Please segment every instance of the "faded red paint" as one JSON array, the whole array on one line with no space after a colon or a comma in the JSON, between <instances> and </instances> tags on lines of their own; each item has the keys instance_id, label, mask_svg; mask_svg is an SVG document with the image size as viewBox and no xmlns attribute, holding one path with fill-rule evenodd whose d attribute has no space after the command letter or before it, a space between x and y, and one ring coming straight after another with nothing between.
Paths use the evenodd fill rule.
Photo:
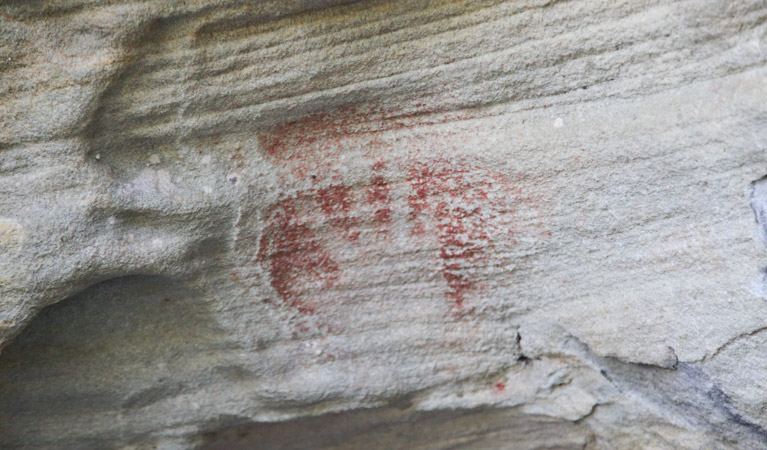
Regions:
<instances>
[{"instance_id":1,"label":"faded red paint","mask_svg":"<svg viewBox=\"0 0 767 450\"><path fill-rule=\"evenodd\" d=\"M409 170L408 180L413 192L407 199L413 224L412 233L416 235L435 234L439 245L439 257L441 261L441 273L448 287L448 296L457 310L462 310L467 296L477 293L480 286L479 280L473 273L480 262L486 258L498 234L504 232L495 219L503 208L505 214L513 214L513 201L504 185L496 186L485 171L478 167L472 167L463 161L451 162L443 160L415 162ZM501 198L490 200L487 192L493 188L502 190ZM497 200L506 201L507 205L498 205Z\"/></svg>"},{"instance_id":2,"label":"faded red paint","mask_svg":"<svg viewBox=\"0 0 767 450\"><path fill-rule=\"evenodd\" d=\"M381 171L385 169L386 168L386 164L382 161L377 161L379 162L374 163L371 167L372 170L378 172L376 171Z\"/></svg>"},{"instance_id":3,"label":"faded red paint","mask_svg":"<svg viewBox=\"0 0 767 450\"><path fill-rule=\"evenodd\" d=\"M376 106L368 103L368 105L342 105L330 111L319 111L289 122L278 125L259 136L260 147L275 161L289 169L294 177L302 180L313 174L315 180L322 180L337 162L337 157L345 146L364 140L368 141L381 132L378 128L382 122L379 118L386 113Z\"/></svg>"},{"instance_id":4,"label":"faded red paint","mask_svg":"<svg viewBox=\"0 0 767 450\"><path fill-rule=\"evenodd\" d=\"M307 191L307 195L313 197L317 200L322 211L333 227L341 231L346 239L352 241L358 241L360 233L358 229L360 223L359 219L350 215L350 212L353 200L353 193L350 187L338 185L332 185L325 188Z\"/></svg>"},{"instance_id":5,"label":"faded red paint","mask_svg":"<svg viewBox=\"0 0 767 450\"><path fill-rule=\"evenodd\" d=\"M339 156L346 150L386 150L391 144L382 139L384 133L396 130L435 125L458 119L455 114L441 114L438 118L430 117L436 109L436 105L430 106L423 102L412 102L408 104L384 107L378 102L342 105L326 111L318 111L294 120L274 126L258 135L259 147L277 164L287 169L293 178L303 180L310 178L314 181L321 181L339 169Z\"/></svg>"},{"instance_id":6,"label":"faded red paint","mask_svg":"<svg viewBox=\"0 0 767 450\"><path fill-rule=\"evenodd\" d=\"M379 223L385 223L391 220L391 208L381 208L376 210L374 214L374 218L375 222Z\"/></svg>"},{"instance_id":7,"label":"faded red paint","mask_svg":"<svg viewBox=\"0 0 767 450\"><path fill-rule=\"evenodd\" d=\"M386 167L385 162L379 161L370 166L374 174L371 176L370 183L366 188L367 194L367 203L374 208L373 218L380 229L391 221L392 212L391 207L392 200L390 194L391 188L385 178L381 173Z\"/></svg>"},{"instance_id":8,"label":"faded red paint","mask_svg":"<svg viewBox=\"0 0 767 450\"><path fill-rule=\"evenodd\" d=\"M319 201L321 207L326 216L330 217L349 213L352 200L351 197L351 188L346 186L334 185L329 186L329 187L317 190L316 196Z\"/></svg>"},{"instance_id":9,"label":"faded red paint","mask_svg":"<svg viewBox=\"0 0 767 450\"><path fill-rule=\"evenodd\" d=\"M309 331L310 329L308 323L304 320L297 322L296 326L300 332L305 333Z\"/></svg>"},{"instance_id":10,"label":"faded red paint","mask_svg":"<svg viewBox=\"0 0 767 450\"><path fill-rule=\"evenodd\" d=\"M231 159L235 163L235 167L239 169L244 167L244 157L241 152L238 150L232 154Z\"/></svg>"},{"instance_id":11,"label":"faded red paint","mask_svg":"<svg viewBox=\"0 0 767 450\"><path fill-rule=\"evenodd\" d=\"M261 239L258 260L266 264L269 268L272 286L286 304L302 313L313 313L317 306L307 300L312 297L305 294L307 290L331 287L337 281L339 274L339 267L307 223L297 213L296 203L294 199L288 199L280 202L272 207L267 218L267 224Z\"/></svg>"},{"instance_id":12,"label":"faded red paint","mask_svg":"<svg viewBox=\"0 0 767 450\"><path fill-rule=\"evenodd\" d=\"M367 188L367 199L370 204L382 203L386 203L390 202L389 192L391 189L382 175L374 175L371 179L371 184Z\"/></svg>"},{"instance_id":13,"label":"faded red paint","mask_svg":"<svg viewBox=\"0 0 767 450\"><path fill-rule=\"evenodd\" d=\"M444 114L435 119L424 104L413 104L406 108L382 108L376 105L347 105L328 111L315 113L275 127L259 136L261 148L278 168L284 169L279 178L281 187L296 194L271 206L257 259L269 269L270 283L284 303L306 314L320 312L322 301L335 297L325 294L328 288L344 289L340 285L345 267L335 250L342 238L352 244L344 244L350 255L385 254L414 248L432 250L452 313L460 315L472 312L477 300L488 288L492 267L503 267L507 246L514 244L519 227L514 218L519 207L537 210L536 195L523 194L519 176L494 170L478 160L466 158L429 158L425 143L444 142L439 154L459 154L464 137L428 129L429 125L474 117ZM407 226L411 239L404 250L391 247L395 218ZM341 163L344 152L357 152L351 163L370 165L369 176L350 179L356 173L347 169L348 162ZM416 133L409 132L393 141L383 132L416 127L428 127ZM401 146L408 146L418 158L404 159ZM313 317L314 328L320 332L331 327Z\"/></svg>"},{"instance_id":14,"label":"faded red paint","mask_svg":"<svg viewBox=\"0 0 767 450\"><path fill-rule=\"evenodd\" d=\"M495 387L498 392L502 392L505 390L506 386L504 382L497 382L495 385Z\"/></svg>"}]
</instances>

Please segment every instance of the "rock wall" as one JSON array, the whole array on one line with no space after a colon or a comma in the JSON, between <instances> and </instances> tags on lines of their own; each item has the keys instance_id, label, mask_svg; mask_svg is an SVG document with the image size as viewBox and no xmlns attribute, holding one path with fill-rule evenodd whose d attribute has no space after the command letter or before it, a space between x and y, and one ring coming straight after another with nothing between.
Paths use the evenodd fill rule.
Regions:
<instances>
[{"instance_id":1,"label":"rock wall","mask_svg":"<svg viewBox=\"0 0 767 450\"><path fill-rule=\"evenodd\" d=\"M764 238L767 234L767 190L759 179L767 173L767 7L763 0L611 1L394 0L185 1L7 0L0 7L0 443L2 448L516 448L764 448L767 444L767 316Z\"/></svg>"}]
</instances>

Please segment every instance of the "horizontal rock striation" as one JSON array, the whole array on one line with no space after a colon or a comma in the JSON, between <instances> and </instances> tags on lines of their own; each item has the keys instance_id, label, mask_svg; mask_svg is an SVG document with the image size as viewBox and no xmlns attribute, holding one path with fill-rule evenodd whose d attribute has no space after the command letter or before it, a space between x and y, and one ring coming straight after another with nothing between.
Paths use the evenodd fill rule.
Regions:
<instances>
[{"instance_id":1,"label":"horizontal rock striation","mask_svg":"<svg viewBox=\"0 0 767 450\"><path fill-rule=\"evenodd\" d=\"M310 448L455 448L763 448L767 443L764 345L767 311L762 234L762 182L767 131L767 9L762 0L614 1L342 1L338 0L125 2L11 0L0 8L0 448Z\"/></svg>"}]
</instances>

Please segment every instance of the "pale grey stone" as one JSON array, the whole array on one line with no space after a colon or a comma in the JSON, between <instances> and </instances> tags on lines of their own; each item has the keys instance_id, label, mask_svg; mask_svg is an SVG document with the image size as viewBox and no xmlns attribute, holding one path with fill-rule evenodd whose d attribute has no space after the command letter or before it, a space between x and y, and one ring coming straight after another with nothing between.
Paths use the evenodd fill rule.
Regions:
<instances>
[{"instance_id":1,"label":"pale grey stone","mask_svg":"<svg viewBox=\"0 0 767 450\"><path fill-rule=\"evenodd\" d=\"M359 448L763 448L767 445L764 341L767 324L765 148L767 144L767 8L762 0L616 1L498 1L187 0L181 1L11 0L0 5L0 447L5 448Z\"/></svg>"}]
</instances>

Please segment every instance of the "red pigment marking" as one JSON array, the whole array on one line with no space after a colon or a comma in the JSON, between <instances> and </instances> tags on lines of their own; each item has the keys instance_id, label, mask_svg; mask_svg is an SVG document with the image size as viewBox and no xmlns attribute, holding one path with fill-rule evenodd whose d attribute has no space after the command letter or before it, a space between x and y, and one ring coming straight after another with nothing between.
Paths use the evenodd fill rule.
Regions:
<instances>
[{"instance_id":1,"label":"red pigment marking","mask_svg":"<svg viewBox=\"0 0 767 450\"><path fill-rule=\"evenodd\" d=\"M391 188L390 188L382 175L374 175L371 179L371 183L367 189L367 198L369 203L373 204L381 202L390 202L389 192Z\"/></svg>"},{"instance_id":2,"label":"red pigment marking","mask_svg":"<svg viewBox=\"0 0 767 450\"><path fill-rule=\"evenodd\" d=\"M329 187L317 190L317 196L321 207L326 216L328 217L341 214L348 214L351 203L351 188L345 186L333 185Z\"/></svg>"},{"instance_id":3,"label":"red pigment marking","mask_svg":"<svg viewBox=\"0 0 767 450\"><path fill-rule=\"evenodd\" d=\"M487 195L480 186L474 186L466 180L467 169L438 162L430 164L417 163L410 170L409 181L414 191L408 198L408 203L411 209L411 219L415 221L414 234L423 234L426 229L423 217L427 211L431 213L440 247L439 257L442 261L442 274L449 288L448 296L453 302L456 309L462 309L466 296L475 289L475 283L466 270L482 259L485 247L490 245L490 239L485 229L487 224L480 211L481 199L486 199Z\"/></svg>"},{"instance_id":4,"label":"red pigment marking","mask_svg":"<svg viewBox=\"0 0 767 450\"><path fill-rule=\"evenodd\" d=\"M244 165L244 158L241 152L238 150L231 156L231 160L234 161L236 169L237 168L242 168Z\"/></svg>"},{"instance_id":5,"label":"red pigment marking","mask_svg":"<svg viewBox=\"0 0 767 450\"><path fill-rule=\"evenodd\" d=\"M287 159L295 152L291 151L291 147L308 147L312 146L319 151L333 150L333 143L344 136L353 132L352 128L354 124L349 122L348 118L357 115L357 108L353 105L343 105L330 113L322 111L310 114L299 119L281 124L273 128L273 130L261 137L261 148L274 158Z\"/></svg>"},{"instance_id":6,"label":"red pigment marking","mask_svg":"<svg viewBox=\"0 0 767 450\"><path fill-rule=\"evenodd\" d=\"M411 234L419 235L435 234L439 245L439 257L441 261L441 273L448 287L447 295L456 310L462 310L469 295L478 291L481 283L474 272L478 264L489 256L487 252L500 237L511 244L513 228L503 221L514 214L515 201L520 200L518 189L513 189L498 173L490 173L481 167L473 167L461 161L452 163L440 159L427 162L419 162L410 166L408 180L413 192L408 198L409 216L413 224Z\"/></svg>"},{"instance_id":7,"label":"red pigment marking","mask_svg":"<svg viewBox=\"0 0 767 450\"><path fill-rule=\"evenodd\" d=\"M270 283L285 304L295 308L302 313L311 314L316 312L318 302L311 300L325 289L335 286L340 276L341 268L326 247L340 235L353 242L357 242L364 225L362 219L351 214L360 210L354 189L348 186L335 184L321 188L306 189L291 197L272 205L266 219L266 226L261 239L257 260L268 266L271 278ZM381 195L388 187L382 177L379 184L365 187L366 194L375 193L376 201L388 199L388 195ZM300 326L299 331L306 332L306 326ZM332 329L327 325L328 334ZM323 216L326 220L317 220Z\"/></svg>"},{"instance_id":8,"label":"red pigment marking","mask_svg":"<svg viewBox=\"0 0 767 450\"><path fill-rule=\"evenodd\" d=\"M389 208L383 208L376 210L374 214L374 219L377 223L381 223L388 222L391 220L391 209Z\"/></svg>"},{"instance_id":9,"label":"red pigment marking","mask_svg":"<svg viewBox=\"0 0 767 450\"><path fill-rule=\"evenodd\" d=\"M309 177L316 181L322 179L338 167L338 156L346 150L365 150L382 149L390 145L383 141L382 134L389 131L422 126L429 126L457 119L455 115L447 113L436 119L427 117L438 108L426 104L413 102L405 106L393 106L385 108L374 102L342 105L329 110L312 113L298 119L277 125L258 135L260 148L276 163L287 168L295 179L305 179Z\"/></svg>"},{"instance_id":10,"label":"red pigment marking","mask_svg":"<svg viewBox=\"0 0 767 450\"><path fill-rule=\"evenodd\" d=\"M362 109L355 105L343 105L332 110L313 113L296 120L281 124L259 136L260 147L273 159L280 164L287 164L294 177L304 180L311 172L316 180L320 178L337 162L337 157L347 143L356 144L361 140L369 140L371 136L364 135L374 133L381 122L372 121L372 116L381 116L381 112L372 105Z\"/></svg>"},{"instance_id":11,"label":"red pigment marking","mask_svg":"<svg viewBox=\"0 0 767 450\"><path fill-rule=\"evenodd\" d=\"M274 127L259 135L260 147L282 172L281 183L283 187L300 190L292 200L300 204L297 211L289 200L278 203L269 219L258 258L268 262L274 288L286 303L311 312L314 308L307 299L315 296L314 291L322 282L331 287L339 277L340 268L326 248L335 248L339 235L356 244L364 230L378 228L379 234L365 235L380 238L380 230L390 234L394 211L405 206L394 204L384 161L371 161L371 174L367 185L357 179L352 187L344 185L344 165L339 162L344 152L353 152L357 161L382 155L398 146L408 145L415 154L433 146L420 147L424 142L440 142L443 154L458 152L462 137L448 133L423 131L407 133L393 141L384 132L472 118L474 114L460 115L447 112L435 118L429 114L438 108L411 101L408 106L385 109L372 103L340 106L331 110L317 112ZM492 251L496 246L512 244L516 226L513 220L517 204L535 208L531 199L522 196L519 189L510 186L508 176L478 163L456 162L433 158L425 162L397 162L397 170L405 172L411 191L407 199L412 236L436 237L441 276L445 281L452 308L467 313L473 310L465 301L486 288L487 267L499 265L502 261L482 262L490 258L503 258ZM381 247L381 242L372 241L373 249Z\"/></svg>"},{"instance_id":12,"label":"red pigment marking","mask_svg":"<svg viewBox=\"0 0 767 450\"><path fill-rule=\"evenodd\" d=\"M386 224L391 221L391 199L390 192L391 188L383 175L376 174L371 177L370 185L366 187L367 193L367 203L376 208L373 217L375 221L378 225ZM385 165L382 161L378 161L371 166L373 172L379 172L385 169Z\"/></svg>"},{"instance_id":13,"label":"red pigment marking","mask_svg":"<svg viewBox=\"0 0 767 450\"><path fill-rule=\"evenodd\" d=\"M339 229L343 232L345 238L352 241L357 241L359 237L360 233L358 229L360 224L358 219L349 215L353 199L352 190L349 186L333 185L326 188L318 189L314 195L318 201L321 209L326 217L330 219L330 223L334 228ZM312 195L310 190L309 195Z\"/></svg>"},{"instance_id":14,"label":"red pigment marking","mask_svg":"<svg viewBox=\"0 0 767 450\"><path fill-rule=\"evenodd\" d=\"M495 385L496 390L499 392L500 392L504 391L506 386L505 383L501 382L497 382Z\"/></svg>"},{"instance_id":15,"label":"red pigment marking","mask_svg":"<svg viewBox=\"0 0 767 450\"><path fill-rule=\"evenodd\" d=\"M257 259L268 264L271 277L271 285L280 296L285 304L297 309L300 313L314 313L316 305L305 302L305 291L325 287L332 287L338 279L339 267L310 228L296 213L295 200L287 199L276 204L269 213L266 228L262 237Z\"/></svg>"}]
</instances>

